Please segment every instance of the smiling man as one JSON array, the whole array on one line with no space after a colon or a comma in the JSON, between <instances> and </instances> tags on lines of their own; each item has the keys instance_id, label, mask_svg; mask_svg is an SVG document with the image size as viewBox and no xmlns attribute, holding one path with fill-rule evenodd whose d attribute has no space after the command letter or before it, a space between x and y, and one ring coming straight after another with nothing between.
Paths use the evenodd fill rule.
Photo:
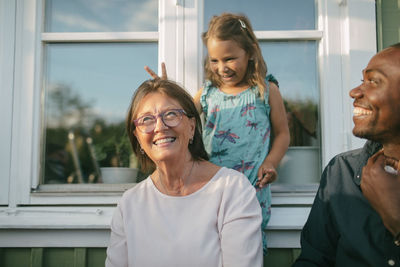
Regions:
<instances>
[{"instance_id":1,"label":"smiling man","mask_svg":"<svg viewBox=\"0 0 400 267\"><path fill-rule=\"evenodd\" d=\"M400 112L400 42L382 51L374 56L362 72L363 77L362 84L350 91L350 95L354 100L354 111L353 118L354 124L353 135L368 140L363 148L341 154L332 159L322 174L321 182L308 219L302 231L301 240L302 252L293 266L400 266Z\"/></svg>"}]
</instances>

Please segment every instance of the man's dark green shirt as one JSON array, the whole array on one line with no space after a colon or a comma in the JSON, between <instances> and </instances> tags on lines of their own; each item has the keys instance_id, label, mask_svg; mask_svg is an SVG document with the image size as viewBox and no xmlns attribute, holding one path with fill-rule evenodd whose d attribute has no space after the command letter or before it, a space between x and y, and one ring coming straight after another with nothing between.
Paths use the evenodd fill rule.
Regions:
<instances>
[{"instance_id":1,"label":"man's dark green shirt","mask_svg":"<svg viewBox=\"0 0 400 267\"><path fill-rule=\"evenodd\" d=\"M360 186L362 169L366 164L368 159L381 148L380 144L368 141L363 148L343 153L333 158L323 172L319 188L308 219L302 231L301 238L302 252L293 266L339 266L343 267L348 266L354 267L359 266L400 266L400 248L394 244L392 235L384 226L380 217L362 194Z\"/></svg>"}]
</instances>

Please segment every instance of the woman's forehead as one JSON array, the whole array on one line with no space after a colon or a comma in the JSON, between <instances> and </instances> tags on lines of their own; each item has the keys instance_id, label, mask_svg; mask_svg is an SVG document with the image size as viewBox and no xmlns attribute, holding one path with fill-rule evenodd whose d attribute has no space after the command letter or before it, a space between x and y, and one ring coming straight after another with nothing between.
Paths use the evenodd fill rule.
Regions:
<instances>
[{"instance_id":1,"label":"woman's forehead","mask_svg":"<svg viewBox=\"0 0 400 267\"><path fill-rule=\"evenodd\" d=\"M137 116L144 113L158 113L166 110L172 108L182 108L178 100L164 93L158 92L152 92L143 97L140 101L137 107L135 112Z\"/></svg>"}]
</instances>

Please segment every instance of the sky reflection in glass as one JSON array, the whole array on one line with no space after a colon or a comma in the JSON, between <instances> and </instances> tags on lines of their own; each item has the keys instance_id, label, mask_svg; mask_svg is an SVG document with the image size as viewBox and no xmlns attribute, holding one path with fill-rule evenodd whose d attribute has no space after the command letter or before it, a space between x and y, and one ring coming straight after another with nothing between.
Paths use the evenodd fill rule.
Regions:
<instances>
[{"instance_id":1,"label":"sky reflection in glass","mask_svg":"<svg viewBox=\"0 0 400 267\"><path fill-rule=\"evenodd\" d=\"M257 31L280 30L312 30L316 29L315 0L251 0L247 1L239 0L205 0L204 7L204 31L206 31L210 20L213 15L218 15L224 12L241 13L245 14L249 18L254 30Z\"/></svg>"},{"instance_id":2,"label":"sky reflection in glass","mask_svg":"<svg viewBox=\"0 0 400 267\"><path fill-rule=\"evenodd\" d=\"M317 84L317 61L316 57L317 51L317 45L316 41L292 41L288 42L282 41L280 42L260 42L261 49L268 68L268 72L274 75L280 81L280 91L283 97L292 100L312 100L313 103L319 103L319 92Z\"/></svg>"},{"instance_id":3,"label":"sky reflection in glass","mask_svg":"<svg viewBox=\"0 0 400 267\"><path fill-rule=\"evenodd\" d=\"M76 0L72 1L58 0L46 0L45 32L127 32L136 31L158 31L158 0L115 0L111 1L107 0Z\"/></svg>"},{"instance_id":4,"label":"sky reflection in glass","mask_svg":"<svg viewBox=\"0 0 400 267\"><path fill-rule=\"evenodd\" d=\"M73 93L78 95L85 102L89 102L95 115L104 119L109 122L116 123L124 119L131 97L135 89L145 80L150 78L143 68L145 64L156 70L157 65L158 49L158 43L110 43L84 44L80 43L78 44L49 44L46 46L47 54L47 84L46 88L50 90L54 85L61 84L71 88Z\"/></svg>"}]
</instances>

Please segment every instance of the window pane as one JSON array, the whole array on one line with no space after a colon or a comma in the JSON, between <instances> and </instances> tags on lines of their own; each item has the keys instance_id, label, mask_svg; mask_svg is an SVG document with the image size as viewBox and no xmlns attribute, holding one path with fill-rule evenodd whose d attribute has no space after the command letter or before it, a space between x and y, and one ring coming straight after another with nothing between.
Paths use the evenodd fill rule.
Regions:
<instances>
[{"instance_id":1,"label":"window pane","mask_svg":"<svg viewBox=\"0 0 400 267\"><path fill-rule=\"evenodd\" d=\"M45 32L110 32L114 31L119 32L142 31L158 31L158 0L117 0L113 1L105 0L73 0L69 1L61 0L46 0Z\"/></svg>"},{"instance_id":2,"label":"window pane","mask_svg":"<svg viewBox=\"0 0 400 267\"><path fill-rule=\"evenodd\" d=\"M319 94L317 60L317 41L260 41L260 45L263 55L268 67L268 72L274 75L279 81L281 92L287 112L291 141L288 151L280 163L278 170L279 176L278 183L290 184L318 183L320 175L320 156L319 125L318 121L319 115ZM204 9L204 32L208 28L208 23L212 16L221 14L222 12L243 13L249 18L255 31L284 30L316 30L316 0L283 0L277 1L271 0L255 1L225 0L217 1L205 0Z\"/></svg>"},{"instance_id":3,"label":"window pane","mask_svg":"<svg viewBox=\"0 0 400 267\"><path fill-rule=\"evenodd\" d=\"M280 87L280 91L284 100L286 108L289 114L289 121L291 132L291 146L313 146L318 145L317 135L318 129L317 120L318 122L318 114L319 92L317 84L317 65L316 63L317 45L315 41L293 41L289 42L259 42L263 55L268 67L268 73L272 74L278 79Z\"/></svg>"},{"instance_id":4,"label":"window pane","mask_svg":"<svg viewBox=\"0 0 400 267\"><path fill-rule=\"evenodd\" d=\"M268 72L274 75L279 81L280 89L288 116L288 120L291 138L290 146L288 152L282 160L279 169L279 183L290 183L299 184L319 181L320 171L320 161L319 157L320 153L319 128L319 91L317 71L317 45L316 41L292 41L288 42L260 42L263 55L268 67Z\"/></svg>"},{"instance_id":5,"label":"window pane","mask_svg":"<svg viewBox=\"0 0 400 267\"><path fill-rule=\"evenodd\" d=\"M132 156L129 142L126 135L124 121L130 100L135 89L145 80L149 78L148 74L144 71L143 66L148 64L153 70L157 68L158 47L157 43L107 43L88 44L46 44L46 55L44 129L44 166L43 178L44 183L81 183L102 182L99 178L99 168L116 166L135 167L136 161Z\"/></svg>"},{"instance_id":6,"label":"window pane","mask_svg":"<svg viewBox=\"0 0 400 267\"><path fill-rule=\"evenodd\" d=\"M218 15L223 12L242 13L248 17L255 31L278 30L312 30L316 29L316 13L315 0L264 0L254 1L232 0L204 0L204 31L206 31L210 20L213 15Z\"/></svg>"}]
</instances>

